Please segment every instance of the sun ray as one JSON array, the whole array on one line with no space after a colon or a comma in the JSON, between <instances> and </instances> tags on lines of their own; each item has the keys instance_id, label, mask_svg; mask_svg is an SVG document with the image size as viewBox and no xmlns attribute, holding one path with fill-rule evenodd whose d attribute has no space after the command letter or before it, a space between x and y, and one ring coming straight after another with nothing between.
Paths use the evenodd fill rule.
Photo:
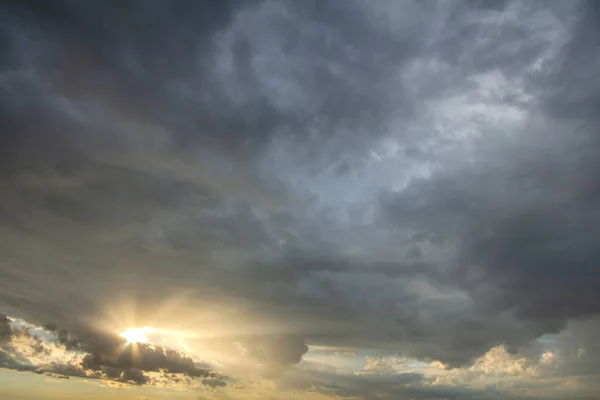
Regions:
<instances>
[{"instance_id":1,"label":"sun ray","mask_svg":"<svg viewBox=\"0 0 600 400\"><path fill-rule=\"evenodd\" d=\"M129 328L118 334L122 337L126 339L128 344L141 343L148 343L150 342L146 334L153 332L155 328L149 327L144 327L142 328Z\"/></svg>"}]
</instances>

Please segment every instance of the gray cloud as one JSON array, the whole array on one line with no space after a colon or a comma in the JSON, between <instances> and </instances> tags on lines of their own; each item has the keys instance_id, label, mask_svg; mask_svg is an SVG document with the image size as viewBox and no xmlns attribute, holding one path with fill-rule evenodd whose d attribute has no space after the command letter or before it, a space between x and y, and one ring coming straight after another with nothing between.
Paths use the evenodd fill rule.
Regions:
<instances>
[{"instance_id":1,"label":"gray cloud","mask_svg":"<svg viewBox=\"0 0 600 400\"><path fill-rule=\"evenodd\" d=\"M142 346L142 351L156 368L134 364L132 358L108 361L115 329L148 325L206 335L195 343L238 360L240 349L250 361L279 371L300 361L309 344L357 348L366 347L459 366L503 343L513 352L542 335L558 333L577 319L595 317L600 305L597 289L598 186L597 182L598 12L595 2L376 2L292 1L188 2L97 2L84 7L67 1L35 6L16 1L3 4L0 91L0 310L38 324L51 321L80 337L102 339L88 361L99 368L154 369L190 363Z\"/></svg>"},{"instance_id":2,"label":"gray cloud","mask_svg":"<svg viewBox=\"0 0 600 400\"><path fill-rule=\"evenodd\" d=\"M561 328L567 319L597 315L600 303L594 282L598 277L594 266L596 262L597 198L597 134L587 121L569 119L547 114L545 123L526 125L517 138L478 139L476 154L458 154L452 166L435 173L431 178L414 181L403 192L385 197L383 201L386 217L405 228L409 227L419 232L423 238L434 237L455 249L454 256L447 261L440 276L467 290L481 309L488 313L510 312L522 319L535 321L548 332ZM461 161L460 156L469 158L468 162Z\"/></svg>"}]
</instances>

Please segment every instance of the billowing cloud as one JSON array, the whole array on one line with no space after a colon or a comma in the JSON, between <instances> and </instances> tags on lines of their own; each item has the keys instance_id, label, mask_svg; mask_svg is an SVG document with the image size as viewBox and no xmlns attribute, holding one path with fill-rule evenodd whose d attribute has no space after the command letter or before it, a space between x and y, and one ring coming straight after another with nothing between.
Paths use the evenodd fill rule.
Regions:
<instances>
[{"instance_id":1,"label":"billowing cloud","mask_svg":"<svg viewBox=\"0 0 600 400\"><path fill-rule=\"evenodd\" d=\"M442 1L275 1L167 2L130 0L118 3L56 1L49 5L10 0L1 6L0 95L0 311L39 326L50 321L65 332L54 345L78 354L75 371L91 371L118 382L163 382L167 373L195 381L211 378L206 370L284 381L302 367L310 348L341 348L366 362L350 376L331 372L331 379L348 382L347 396L363 396L403 373L395 393L417 398L502 397L508 386L471 387L471 375L522 376L525 386L548 379L576 382L597 373L591 332L600 311L597 283L599 208L598 172L599 14L596 2ZM30 370L36 342L0 319L0 340L5 367ZM140 358L127 351L114 355L122 342L117 332L147 325L169 333L152 345L138 345ZM445 376L406 370L418 363L444 366ZM510 395L528 397L530 388L512 386ZM546 336L557 340L552 351L538 347Z\"/></svg>"}]
</instances>

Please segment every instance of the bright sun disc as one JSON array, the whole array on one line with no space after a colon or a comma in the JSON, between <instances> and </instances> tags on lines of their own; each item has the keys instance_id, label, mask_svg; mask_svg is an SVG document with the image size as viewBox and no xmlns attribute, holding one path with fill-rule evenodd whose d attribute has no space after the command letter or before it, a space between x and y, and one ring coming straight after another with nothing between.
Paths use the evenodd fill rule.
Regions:
<instances>
[{"instance_id":1,"label":"bright sun disc","mask_svg":"<svg viewBox=\"0 0 600 400\"><path fill-rule=\"evenodd\" d=\"M130 328L118 334L122 337L126 339L128 343L148 343L149 340L146 334L152 332L154 329L150 327L145 327L141 328Z\"/></svg>"}]
</instances>

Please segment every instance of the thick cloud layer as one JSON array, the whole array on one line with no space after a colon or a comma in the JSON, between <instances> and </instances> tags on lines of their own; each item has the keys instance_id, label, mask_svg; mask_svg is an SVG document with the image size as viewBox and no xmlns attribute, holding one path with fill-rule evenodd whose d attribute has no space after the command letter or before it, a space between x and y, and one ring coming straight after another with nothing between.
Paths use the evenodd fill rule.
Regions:
<instances>
[{"instance_id":1,"label":"thick cloud layer","mask_svg":"<svg viewBox=\"0 0 600 400\"><path fill-rule=\"evenodd\" d=\"M423 1L275 1L167 2L133 0L122 2L5 2L2 6L0 96L0 311L40 324L51 321L86 339L104 338L130 327L153 326L186 334L185 344L225 365L245 364L276 372L300 362L309 345L375 349L460 367L502 345L511 353L543 335L559 333L572 322L596 317L600 309L598 260L599 215L598 137L600 14L596 2ZM110 351L103 347L92 363L110 366L100 359Z\"/></svg>"}]
</instances>

